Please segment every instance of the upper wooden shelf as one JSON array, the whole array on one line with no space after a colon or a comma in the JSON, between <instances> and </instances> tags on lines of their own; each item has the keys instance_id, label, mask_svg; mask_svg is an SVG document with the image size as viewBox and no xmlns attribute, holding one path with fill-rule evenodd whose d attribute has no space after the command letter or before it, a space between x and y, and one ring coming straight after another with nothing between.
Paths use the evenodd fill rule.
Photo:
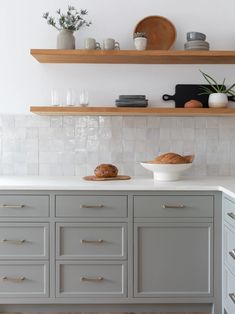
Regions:
<instances>
[{"instance_id":1,"label":"upper wooden shelf","mask_svg":"<svg viewBox=\"0 0 235 314\"><path fill-rule=\"evenodd\" d=\"M30 112L40 115L70 115L93 116L146 116L150 115L161 116L235 116L235 108L199 108L195 109L191 108L157 108L159 107L136 108L124 107L126 108L116 107L63 107L41 106L30 106Z\"/></svg>"},{"instance_id":2,"label":"upper wooden shelf","mask_svg":"<svg viewBox=\"0 0 235 314\"><path fill-rule=\"evenodd\" d=\"M46 49L32 49L30 53L41 63L83 63L124 64L235 64L235 51L187 51L181 50L177 51L171 50L147 50L143 51L131 50L115 50L111 51L97 50L68 50Z\"/></svg>"}]
</instances>

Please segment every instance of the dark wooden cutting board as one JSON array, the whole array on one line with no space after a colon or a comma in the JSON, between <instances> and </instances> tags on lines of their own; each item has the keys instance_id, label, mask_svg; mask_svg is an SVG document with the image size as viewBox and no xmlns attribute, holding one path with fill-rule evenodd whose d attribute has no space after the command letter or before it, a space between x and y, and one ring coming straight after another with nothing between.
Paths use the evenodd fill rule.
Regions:
<instances>
[{"instance_id":1,"label":"dark wooden cutting board","mask_svg":"<svg viewBox=\"0 0 235 314\"><path fill-rule=\"evenodd\" d=\"M188 101L194 99L202 102L203 106L204 107L208 107L208 99L209 95L199 95L202 91L201 87L204 86L213 90L210 85L194 84L177 84L175 87L175 94L173 95L164 94L161 98L165 101L174 100L175 102L175 107L184 107L184 104ZM235 96L230 96L227 98L231 101L235 101Z\"/></svg>"}]
</instances>

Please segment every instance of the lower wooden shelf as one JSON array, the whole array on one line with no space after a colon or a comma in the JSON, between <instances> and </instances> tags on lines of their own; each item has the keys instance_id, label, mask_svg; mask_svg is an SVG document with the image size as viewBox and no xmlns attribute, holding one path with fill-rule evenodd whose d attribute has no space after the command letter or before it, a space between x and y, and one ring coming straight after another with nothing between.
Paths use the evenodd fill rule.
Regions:
<instances>
[{"instance_id":1,"label":"lower wooden shelf","mask_svg":"<svg viewBox=\"0 0 235 314\"><path fill-rule=\"evenodd\" d=\"M160 116L235 116L235 108L164 108L156 107L138 108L122 107L124 108L116 107L78 107L60 106L56 107L52 106L30 106L30 112L35 114L42 115L69 115L92 116L153 116L151 115Z\"/></svg>"}]
</instances>

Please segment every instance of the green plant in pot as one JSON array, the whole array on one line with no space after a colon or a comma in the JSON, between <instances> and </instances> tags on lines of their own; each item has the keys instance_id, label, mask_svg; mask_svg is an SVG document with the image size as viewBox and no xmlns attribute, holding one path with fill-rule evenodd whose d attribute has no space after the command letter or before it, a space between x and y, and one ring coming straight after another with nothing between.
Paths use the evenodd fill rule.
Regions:
<instances>
[{"instance_id":1,"label":"green plant in pot","mask_svg":"<svg viewBox=\"0 0 235 314\"><path fill-rule=\"evenodd\" d=\"M212 108L220 108L227 107L228 103L228 95L234 96L235 95L235 91L232 89L235 87L235 83L231 85L228 87L225 86L225 78L222 83L223 84L218 84L216 80L209 75L204 72L200 70L201 73L207 82L210 86L210 89L209 87L201 86L201 89L203 91L199 94L203 95L204 94L209 95L208 102L208 106Z\"/></svg>"},{"instance_id":2,"label":"green plant in pot","mask_svg":"<svg viewBox=\"0 0 235 314\"><path fill-rule=\"evenodd\" d=\"M145 32L135 32L133 36L135 48L138 50L145 50L147 46L147 36Z\"/></svg>"},{"instance_id":3,"label":"green plant in pot","mask_svg":"<svg viewBox=\"0 0 235 314\"><path fill-rule=\"evenodd\" d=\"M90 26L91 22L86 21L84 17L88 14L87 10L82 9L78 10L74 7L72 6L68 6L67 12L63 13L62 13L61 9L56 10L57 18L50 16L49 12L47 12L43 14L43 18L46 19L48 25L50 25L55 28L59 31L59 34L57 38L57 49L75 49L75 38L73 34L74 32L79 30L81 27L86 26Z\"/></svg>"}]
</instances>

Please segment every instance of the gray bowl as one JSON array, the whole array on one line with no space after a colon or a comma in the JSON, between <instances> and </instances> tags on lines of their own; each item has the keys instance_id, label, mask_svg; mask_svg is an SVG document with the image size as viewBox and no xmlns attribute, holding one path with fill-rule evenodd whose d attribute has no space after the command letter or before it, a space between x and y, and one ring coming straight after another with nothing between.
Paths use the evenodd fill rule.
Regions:
<instances>
[{"instance_id":1,"label":"gray bowl","mask_svg":"<svg viewBox=\"0 0 235 314\"><path fill-rule=\"evenodd\" d=\"M188 32L187 35L187 41L201 40L204 41L206 40L206 35L202 33L198 32Z\"/></svg>"}]
</instances>

